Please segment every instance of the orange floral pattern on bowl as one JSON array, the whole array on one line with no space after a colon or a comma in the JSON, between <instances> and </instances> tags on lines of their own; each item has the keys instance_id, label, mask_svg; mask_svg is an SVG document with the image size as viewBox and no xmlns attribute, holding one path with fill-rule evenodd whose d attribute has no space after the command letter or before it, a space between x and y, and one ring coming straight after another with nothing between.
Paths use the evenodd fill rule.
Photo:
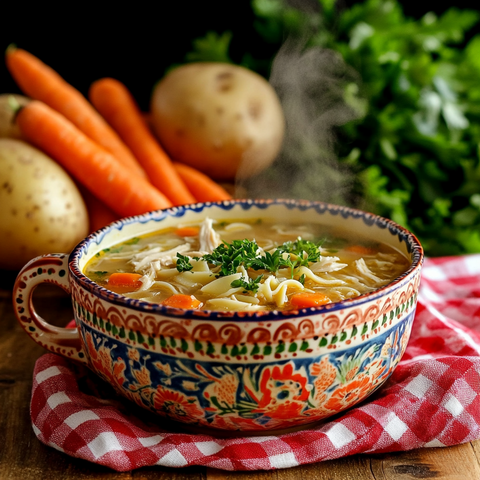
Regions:
<instances>
[{"instance_id":1,"label":"orange floral pattern on bowl","mask_svg":"<svg viewBox=\"0 0 480 480\"><path fill-rule=\"evenodd\" d=\"M326 353L317 357L310 357L255 364L215 362L184 358L174 358L169 355L147 351L137 346L129 346L97 331L87 328L83 329L91 363L97 373L121 394L140 406L151 410L171 420L197 426L248 432L268 431L306 424L328 417L355 405L365 399L389 377L406 349L414 313L410 312L404 319L391 328L356 347Z\"/></svg>"}]
</instances>

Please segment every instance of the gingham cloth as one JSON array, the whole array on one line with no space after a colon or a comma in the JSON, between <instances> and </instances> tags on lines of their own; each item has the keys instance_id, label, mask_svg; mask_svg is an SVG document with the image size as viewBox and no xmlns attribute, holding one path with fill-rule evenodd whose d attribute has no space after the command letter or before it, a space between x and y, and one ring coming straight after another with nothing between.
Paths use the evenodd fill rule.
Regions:
<instances>
[{"instance_id":1,"label":"gingham cloth","mask_svg":"<svg viewBox=\"0 0 480 480\"><path fill-rule=\"evenodd\" d=\"M45 354L36 362L31 405L31 417L34 431L40 441L69 455L107 466L117 471L127 471L145 466L160 465L170 467L200 465L227 470L267 470L291 467L361 453L380 453L427 447L451 446L480 438L480 255L427 259L422 274L421 290L411 338L404 357L388 382L368 401L321 426L283 435L221 439L207 435L178 433L162 428L161 424L145 423L113 396L106 400L98 399L98 383L93 375L55 354Z\"/></svg>"}]
</instances>

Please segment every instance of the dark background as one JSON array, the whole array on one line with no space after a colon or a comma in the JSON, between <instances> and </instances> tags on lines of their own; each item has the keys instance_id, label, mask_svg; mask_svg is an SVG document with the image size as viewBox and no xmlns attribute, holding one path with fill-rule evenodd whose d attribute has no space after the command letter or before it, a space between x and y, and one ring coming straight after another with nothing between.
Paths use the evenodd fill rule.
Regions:
<instances>
[{"instance_id":1,"label":"dark background","mask_svg":"<svg viewBox=\"0 0 480 480\"><path fill-rule=\"evenodd\" d=\"M170 65L182 62L186 53L191 50L192 39L197 38L212 30L222 33L227 30L233 31L233 38L230 53L234 61L239 61L241 52L246 50L259 57L267 58L275 52L261 41L253 26L253 15L249 0L228 0L184 1L168 2L161 0L156 2L127 2L128 7L120 7L120 2L70 3L68 8L48 6L48 2L37 2L33 5L17 1L2 5L2 25L0 29L0 48L3 52L11 42L32 53L54 69L70 83L86 95L90 84L97 79L106 76L114 77L126 84L142 108L147 111L152 88ZM415 1L402 2L406 15L418 19L430 10L440 15L447 7L440 1ZM20 93L2 61L0 65L0 93ZM470 2L458 0L454 3L457 8L467 8ZM344 5L351 5L355 1L341 0Z\"/></svg>"}]
</instances>

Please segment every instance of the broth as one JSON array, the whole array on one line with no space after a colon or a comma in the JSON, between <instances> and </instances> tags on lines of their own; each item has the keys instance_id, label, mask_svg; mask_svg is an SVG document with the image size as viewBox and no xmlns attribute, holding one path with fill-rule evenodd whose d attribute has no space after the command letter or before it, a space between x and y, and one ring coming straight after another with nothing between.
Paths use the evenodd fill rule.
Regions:
<instances>
[{"instance_id":1,"label":"broth","mask_svg":"<svg viewBox=\"0 0 480 480\"><path fill-rule=\"evenodd\" d=\"M241 221L215 222L208 218L198 225L183 225L134 238L102 251L89 261L84 270L86 276L105 288L129 297L180 308L222 311L293 310L354 298L377 289L389 283L406 271L410 263L404 255L387 245L318 224L297 225L276 223L259 220L249 222Z\"/></svg>"}]
</instances>

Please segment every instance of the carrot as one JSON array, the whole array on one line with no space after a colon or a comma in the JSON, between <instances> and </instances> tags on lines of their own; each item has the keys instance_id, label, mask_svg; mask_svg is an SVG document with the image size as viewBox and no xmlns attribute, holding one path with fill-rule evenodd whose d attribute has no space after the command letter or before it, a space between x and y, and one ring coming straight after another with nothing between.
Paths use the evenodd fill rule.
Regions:
<instances>
[{"instance_id":1,"label":"carrot","mask_svg":"<svg viewBox=\"0 0 480 480\"><path fill-rule=\"evenodd\" d=\"M174 205L192 203L196 201L174 168L170 159L154 137L145 121L144 116L127 87L117 80L110 78L104 78L92 83L89 92L89 98L93 104L131 150L145 171L152 184L165 194Z\"/></svg>"},{"instance_id":2,"label":"carrot","mask_svg":"<svg viewBox=\"0 0 480 480\"><path fill-rule=\"evenodd\" d=\"M30 97L43 102L62 114L86 135L109 151L123 164L139 175L146 177L145 173L133 155L123 143L115 132L80 92L67 82L54 70L39 59L25 50L14 47L9 47L6 52L6 65L13 78L24 93Z\"/></svg>"},{"instance_id":3,"label":"carrot","mask_svg":"<svg viewBox=\"0 0 480 480\"><path fill-rule=\"evenodd\" d=\"M182 237L191 237L196 236L198 235L200 230L199 227L180 227L175 230L175 234Z\"/></svg>"},{"instance_id":4,"label":"carrot","mask_svg":"<svg viewBox=\"0 0 480 480\"><path fill-rule=\"evenodd\" d=\"M88 190L84 188L80 185L80 190L86 205L89 217L90 225L90 232L94 232L119 219L121 217L112 210Z\"/></svg>"},{"instance_id":5,"label":"carrot","mask_svg":"<svg viewBox=\"0 0 480 480\"><path fill-rule=\"evenodd\" d=\"M108 285L114 287L124 287L134 289L136 290L142 286L142 282L140 281L141 275L134 273L117 272L111 274L108 278Z\"/></svg>"},{"instance_id":6,"label":"carrot","mask_svg":"<svg viewBox=\"0 0 480 480\"><path fill-rule=\"evenodd\" d=\"M233 197L222 187L205 174L194 168L178 162L173 162L173 166L197 201L201 202L230 200Z\"/></svg>"},{"instance_id":7,"label":"carrot","mask_svg":"<svg viewBox=\"0 0 480 480\"><path fill-rule=\"evenodd\" d=\"M150 183L145 179L132 173L128 168L118 162L116 158L85 135L63 116L40 101L33 101L18 111L16 120L20 130L27 140L60 163L74 178L119 215L126 216L141 214L153 210L165 208L171 206L169 200Z\"/></svg>"},{"instance_id":8,"label":"carrot","mask_svg":"<svg viewBox=\"0 0 480 480\"><path fill-rule=\"evenodd\" d=\"M299 308L306 308L318 306L332 302L327 295L320 293L310 293L306 292L302 293L295 294L290 298L290 302L292 306Z\"/></svg>"},{"instance_id":9,"label":"carrot","mask_svg":"<svg viewBox=\"0 0 480 480\"><path fill-rule=\"evenodd\" d=\"M164 305L176 308L189 309L197 309L202 303L192 295L180 294L174 294L166 299L162 304Z\"/></svg>"},{"instance_id":10,"label":"carrot","mask_svg":"<svg viewBox=\"0 0 480 480\"><path fill-rule=\"evenodd\" d=\"M352 245L346 248L346 250L350 252L355 253L362 255L373 255L377 253L377 249L367 247L362 245Z\"/></svg>"}]
</instances>

